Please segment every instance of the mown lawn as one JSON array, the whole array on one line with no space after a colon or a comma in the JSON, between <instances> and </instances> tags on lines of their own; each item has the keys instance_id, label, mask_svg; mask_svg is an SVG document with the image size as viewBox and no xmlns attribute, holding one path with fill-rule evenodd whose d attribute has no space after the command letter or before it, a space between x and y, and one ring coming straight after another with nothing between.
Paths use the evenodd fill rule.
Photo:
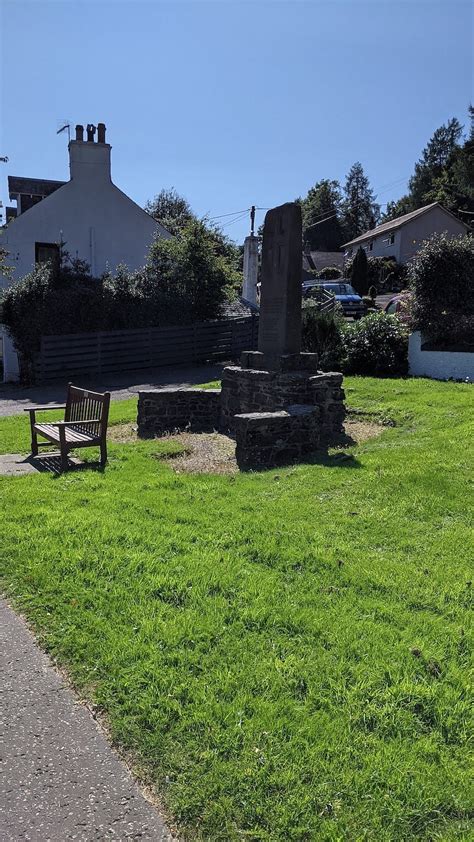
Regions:
<instances>
[{"instance_id":1,"label":"mown lawn","mask_svg":"<svg viewBox=\"0 0 474 842\"><path fill-rule=\"evenodd\" d=\"M106 715L114 740L128 751L145 780L152 781L187 838L213 840L447 840L472 839L472 796L466 740L470 730L468 682L470 585L472 549L469 519L472 499L472 387L464 384L347 378L348 404L398 424L352 450L353 459L329 458L320 463L238 476L176 474L160 453L167 448L157 441L111 445L108 470L0 479L2 518L0 554L5 593L32 622L44 647L66 668L81 692ZM0 421L0 438L4 452L28 449L27 416ZM135 401L113 405L112 421L132 420Z\"/></svg>"}]
</instances>

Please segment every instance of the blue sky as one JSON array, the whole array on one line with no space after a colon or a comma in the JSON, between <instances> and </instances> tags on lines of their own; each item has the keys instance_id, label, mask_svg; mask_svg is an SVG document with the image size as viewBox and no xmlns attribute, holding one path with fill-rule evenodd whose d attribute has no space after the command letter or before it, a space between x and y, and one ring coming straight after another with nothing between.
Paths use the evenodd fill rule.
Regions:
<instances>
[{"instance_id":1,"label":"blue sky","mask_svg":"<svg viewBox=\"0 0 474 842\"><path fill-rule=\"evenodd\" d=\"M335 0L331 2L271 0L142 2L135 0L1 0L1 54L0 155L9 155L8 165L0 163L0 196L7 204L7 174L59 179L68 178L67 135L55 135L60 121L107 123L107 139L112 145L112 173L114 182L141 205L163 187L175 187L200 215L215 217L255 205L267 208L302 195L321 177L343 180L353 162L360 159L382 204L401 195L423 147L434 130L453 115L466 125L468 104L473 98L473 5L465 0ZM240 242L248 231L247 219L222 218L227 233Z\"/></svg>"}]
</instances>

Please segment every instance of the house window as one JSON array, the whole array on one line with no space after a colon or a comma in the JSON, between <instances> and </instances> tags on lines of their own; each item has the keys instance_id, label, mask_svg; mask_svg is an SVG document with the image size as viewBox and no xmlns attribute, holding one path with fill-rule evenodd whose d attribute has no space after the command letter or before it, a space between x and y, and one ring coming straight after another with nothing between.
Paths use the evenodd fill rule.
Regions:
<instances>
[{"instance_id":1,"label":"house window","mask_svg":"<svg viewBox=\"0 0 474 842\"><path fill-rule=\"evenodd\" d=\"M371 241L369 245L369 251L373 251L373 241Z\"/></svg>"},{"instance_id":2,"label":"house window","mask_svg":"<svg viewBox=\"0 0 474 842\"><path fill-rule=\"evenodd\" d=\"M388 245L392 245L394 244L395 236L394 234L390 234L388 238Z\"/></svg>"},{"instance_id":3,"label":"house window","mask_svg":"<svg viewBox=\"0 0 474 842\"><path fill-rule=\"evenodd\" d=\"M35 263L44 263L50 261L57 267L59 264L59 246L55 243L49 243L35 242Z\"/></svg>"}]
</instances>

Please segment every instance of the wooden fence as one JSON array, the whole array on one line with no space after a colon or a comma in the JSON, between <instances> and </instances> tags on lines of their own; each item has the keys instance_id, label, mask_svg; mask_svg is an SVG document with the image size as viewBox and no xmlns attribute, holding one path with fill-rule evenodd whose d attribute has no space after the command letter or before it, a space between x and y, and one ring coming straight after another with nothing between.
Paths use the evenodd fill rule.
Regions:
<instances>
[{"instance_id":1,"label":"wooden fence","mask_svg":"<svg viewBox=\"0 0 474 842\"><path fill-rule=\"evenodd\" d=\"M185 326L60 335L42 337L40 353L36 365L37 382L87 375L97 375L176 364L193 363L223 359L236 359L243 350L254 350L257 346L258 316L252 315L220 321L214 321Z\"/></svg>"}]
</instances>

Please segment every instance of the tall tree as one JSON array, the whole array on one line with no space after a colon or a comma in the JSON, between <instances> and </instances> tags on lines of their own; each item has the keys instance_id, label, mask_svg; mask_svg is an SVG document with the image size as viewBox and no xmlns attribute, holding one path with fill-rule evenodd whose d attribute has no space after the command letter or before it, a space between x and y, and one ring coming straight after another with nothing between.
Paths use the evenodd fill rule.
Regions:
<instances>
[{"instance_id":1,"label":"tall tree","mask_svg":"<svg viewBox=\"0 0 474 842\"><path fill-rule=\"evenodd\" d=\"M148 201L145 206L145 210L165 227L171 234L176 235L181 232L184 228L191 220L196 219L195 215L186 199L178 194L173 187L169 189L162 189L153 199Z\"/></svg>"},{"instance_id":2,"label":"tall tree","mask_svg":"<svg viewBox=\"0 0 474 842\"><path fill-rule=\"evenodd\" d=\"M340 216L341 206L341 192L339 183L334 180L325 179L316 183L309 191L305 198L296 200L301 203L303 224L303 238L305 245L312 250L337 251L344 241L344 233L342 228Z\"/></svg>"},{"instance_id":3,"label":"tall tree","mask_svg":"<svg viewBox=\"0 0 474 842\"><path fill-rule=\"evenodd\" d=\"M410 196L406 195L395 201L389 201L387 204L386 209L381 218L381 224L408 213L415 209Z\"/></svg>"},{"instance_id":4,"label":"tall tree","mask_svg":"<svg viewBox=\"0 0 474 842\"><path fill-rule=\"evenodd\" d=\"M452 118L434 132L415 167L414 174L409 182L409 192L411 200L415 209L420 207L432 201L442 201L446 203L450 190L445 172L455 151L459 148L463 129L457 118Z\"/></svg>"},{"instance_id":5,"label":"tall tree","mask_svg":"<svg viewBox=\"0 0 474 842\"><path fill-rule=\"evenodd\" d=\"M366 251L361 247L359 247L352 263L351 272L351 284L357 293L362 296L366 295L368 290L368 263Z\"/></svg>"},{"instance_id":6,"label":"tall tree","mask_svg":"<svg viewBox=\"0 0 474 842\"><path fill-rule=\"evenodd\" d=\"M380 212L380 207L375 201L375 197L360 162L355 162L351 168L347 176L344 188L343 220L346 231L347 240L353 239L376 225Z\"/></svg>"}]
</instances>

